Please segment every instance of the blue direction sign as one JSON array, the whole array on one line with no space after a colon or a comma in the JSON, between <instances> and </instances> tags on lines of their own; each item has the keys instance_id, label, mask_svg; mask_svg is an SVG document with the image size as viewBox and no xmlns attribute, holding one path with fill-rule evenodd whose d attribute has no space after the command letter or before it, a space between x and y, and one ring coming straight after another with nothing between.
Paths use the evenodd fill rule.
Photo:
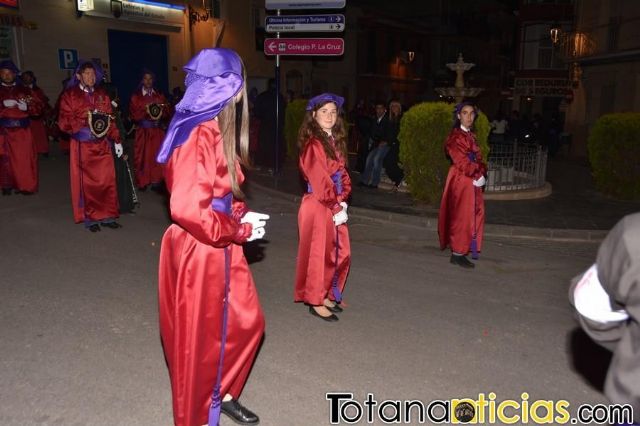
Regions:
<instances>
[{"instance_id":1,"label":"blue direction sign","mask_svg":"<svg viewBox=\"0 0 640 426\"><path fill-rule=\"evenodd\" d=\"M269 10L286 9L340 9L344 8L346 4L346 0L265 0L265 8Z\"/></svg>"},{"instance_id":2,"label":"blue direction sign","mask_svg":"<svg viewBox=\"0 0 640 426\"><path fill-rule=\"evenodd\" d=\"M340 32L344 31L345 23L345 17L341 14L336 14L332 15L300 15L270 16L266 17L265 22L266 32Z\"/></svg>"}]
</instances>

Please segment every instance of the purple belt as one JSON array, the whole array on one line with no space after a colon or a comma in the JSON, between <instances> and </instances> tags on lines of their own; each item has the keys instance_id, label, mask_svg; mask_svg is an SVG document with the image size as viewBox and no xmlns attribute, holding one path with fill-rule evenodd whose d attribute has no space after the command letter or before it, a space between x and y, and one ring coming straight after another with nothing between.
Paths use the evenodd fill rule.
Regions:
<instances>
[{"instance_id":1,"label":"purple belt","mask_svg":"<svg viewBox=\"0 0 640 426\"><path fill-rule=\"evenodd\" d=\"M224 355L227 336L228 304L230 281L230 256L229 247L224 247L225 263L225 289L223 303L223 314L220 353L217 371L217 376L211 399L211 403L209 411L208 426L218 426L221 409L222 396L220 395ZM233 195L231 192L220 198L214 198L211 203L212 210L227 214L231 214L232 200Z\"/></svg>"},{"instance_id":2,"label":"purple belt","mask_svg":"<svg viewBox=\"0 0 640 426\"><path fill-rule=\"evenodd\" d=\"M30 123L30 119L28 118L17 119L5 118L0 118L0 127L9 128L24 128L28 127Z\"/></svg>"},{"instance_id":3,"label":"purple belt","mask_svg":"<svg viewBox=\"0 0 640 426\"><path fill-rule=\"evenodd\" d=\"M331 175L331 179L336 187L336 191L337 195L338 195L342 194L343 190L341 176L342 178L342 173L339 169L338 171ZM307 191L308 193L312 193L313 191L310 183L308 181L307 184Z\"/></svg>"},{"instance_id":4,"label":"purple belt","mask_svg":"<svg viewBox=\"0 0 640 426\"><path fill-rule=\"evenodd\" d=\"M157 128L161 126L160 121L146 120L141 120L136 123L137 127L144 128Z\"/></svg>"},{"instance_id":5,"label":"purple belt","mask_svg":"<svg viewBox=\"0 0 640 426\"><path fill-rule=\"evenodd\" d=\"M78 132L71 134L71 138L81 142L93 141L97 141L98 140L88 127L82 127Z\"/></svg>"}]
</instances>

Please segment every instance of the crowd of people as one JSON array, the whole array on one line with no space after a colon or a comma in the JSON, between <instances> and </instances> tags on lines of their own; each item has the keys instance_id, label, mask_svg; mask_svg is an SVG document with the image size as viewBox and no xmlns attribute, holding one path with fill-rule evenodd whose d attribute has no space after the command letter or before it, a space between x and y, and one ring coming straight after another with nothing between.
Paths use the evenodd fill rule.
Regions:
<instances>
[{"instance_id":1,"label":"crowd of people","mask_svg":"<svg viewBox=\"0 0 640 426\"><path fill-rule=\"evenodd\" d=\"M184 66L186 90L174 105L156 88L154 72L145 69L129 102L128 117L135 126L132 174L123 143L128 132L122 118L120 101L114 88L103 84L103 70L92 61L81 61L52 110L31 72L20 73L11 61L0 62L0 179L3 195L36 193L38 186L37 154L46 154L49 146L40 140L46 133L47 114L55 111L55 133L69 150L73 218L92 232L122 227L117 220L127 199L135 200L137 190L166 188L172 222L162 238L158 279L160 335L170 377L175 425L184 426L217 425L223 413L239 424L258 425L259 417L239 401L264 333L265 319L242 245L265 237L269 215L250 210L245 201L243 166L250 165L250 105L263 124L273 121L266 103L285 102L272 88L260 96L247 94L246 72L241 58L232 49L204 48ZM345 99L333 93L323 93L309 99L298 135L299 169L306 186L298 212L298 244L293 301L306 305L311 316L327 322L337 322L346 308L343 297L351 263L351 249L348 222L352 184L349 172L347 148L349 138L345 123ZM487 169L473 130L478 111L472 103L462 102L454 108L451 132L443 143L443 152L451 162L444 189L438 222L440 249L451 249L450 263L467 269L475 266L466 256L477 259L482 249L484 221L483 191ZM374 117L359 103L352 116L360 138L357 167L361 172L358 186L378 188L383 167L397 188L405 177L399 161L399 127L403 106L396 100L376 103ZM593 307L584 301L589 288L596 287L593 280L576 286L571 295L580 314L593 321ZM515 126L498 117L493 123L494 135L503 139ZM268 152L278 141L264 142L264 152L258 151L262 162L281 160ZM612 389L629 393L628 387L610 385ZM615 290L615 278L604 285ZM623 356L637 357L637 350Z\"/></svg>"},{"instance_id":2,"label":"crowd of people","mask_svg":"<svg viewBox=\"0 0 640 426\"><path fill-rule=\"evenodd\" d=\"M537 144L547 148L550 156L556 155L562 143L562 124L559 116L555 114L548 119L537 113L530 119L525 115L521 115L519 111L514 110L508 118L502 112L498 112L490 123L491 128L491 132L489 136L489 142L493 144L508 143L514 143Z\"/></svg>"}]
</instances>

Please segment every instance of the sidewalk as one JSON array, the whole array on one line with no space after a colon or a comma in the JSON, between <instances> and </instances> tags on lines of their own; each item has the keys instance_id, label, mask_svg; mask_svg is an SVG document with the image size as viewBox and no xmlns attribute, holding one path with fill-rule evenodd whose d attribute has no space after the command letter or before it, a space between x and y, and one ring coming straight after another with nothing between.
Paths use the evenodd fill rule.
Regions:
<instances>
[{"instance_id":1,"label":"sidewalk","mask_svg":"<svg viewBox=\"0 0 640 426\"><path fill-rule=\"evenodd\" d=\"M608 198L598 193L594 188L588 165L585 161L558 158L549 160L547 178L553 188L552 194L545 198L534 200L502 201L485 200L486 214L485 234L490 235L557 240L592 241L601 240L619 219L628 214L640 211L640 202L620 201ZM350 213L376 220L391 220L412 225L437 229L438 207L414 202L408 193L396 192L380 188L376 189L363 188L356 185L359 175L354 171L352 175L353 185ZM288 161L276 177L256 169L248 173L248 182L270 192L297 202L304 191L296 163Z\"/></svg>"}]
</instances>

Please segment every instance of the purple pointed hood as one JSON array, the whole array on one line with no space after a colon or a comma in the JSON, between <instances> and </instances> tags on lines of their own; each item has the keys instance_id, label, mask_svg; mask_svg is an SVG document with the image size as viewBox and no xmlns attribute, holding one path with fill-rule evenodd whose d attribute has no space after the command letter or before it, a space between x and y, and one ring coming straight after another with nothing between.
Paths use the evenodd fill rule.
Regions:
<instances>
[{"instance_id":1,"label":"purple pointed hood","mask_svg":"<svg viewBox=\"0 0 640 426\"><path fill-rule=\"evenodd\" d=\"M169 159L174 149L182 145L187 139L192 130L199 124L212 119L217 116L220 112L242 88L244 82L242 61L236 52L230 49L222 48L208 48L201 51L186 64L184 69L187 73L185 81L186 90L182 99L175 107L176 111L171 121L157 156L157 162L166 163Z\"/></svg>"}]
</instances>

